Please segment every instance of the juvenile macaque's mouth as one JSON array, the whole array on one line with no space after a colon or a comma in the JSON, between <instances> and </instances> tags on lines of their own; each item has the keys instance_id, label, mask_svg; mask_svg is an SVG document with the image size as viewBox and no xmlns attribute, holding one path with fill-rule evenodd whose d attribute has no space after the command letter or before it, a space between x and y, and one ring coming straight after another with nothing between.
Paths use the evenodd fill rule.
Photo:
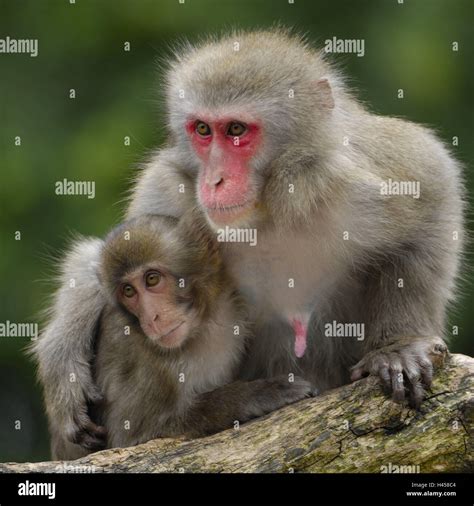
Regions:
<instances>
[{"instance_id":1,"label":"juvenile macaque's mouth","mask_svg":"<svg viewBox=\"0 0 474 506\"><path fill-rule=\"evenodd\" d=\"M175 332L186 322L182 321L176 326L172 329L166 333L162 335L159 339L160 343L164 344L166 346L171 345L175 337Z\"/></svg>"}]
</instances>

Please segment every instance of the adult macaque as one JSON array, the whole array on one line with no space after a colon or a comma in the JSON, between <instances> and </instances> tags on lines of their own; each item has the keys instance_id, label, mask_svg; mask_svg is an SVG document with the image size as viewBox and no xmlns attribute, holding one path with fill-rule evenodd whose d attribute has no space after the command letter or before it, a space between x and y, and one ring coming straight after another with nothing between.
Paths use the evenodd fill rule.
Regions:
<instances>
[{"instance_id":1,"label":"adult macaque","mask_svg":"<svg viewBox=\"0 0 474 506\"><path fill-rule=\"evenodd\" d=\"M109 300L100 320L94 365L95 380L103 395L101 404L94 407L96 421L106 429L106 445L111 448L135 445L157 437L187 436L199 437L233 427L236 421L242 423L310 395L310 382L284 375L275 378L233 382L244 351L248 325L245 305L228 276L218 250L217 241L199 213L191 211L179 221L169 217L145 215L124 223L109 234L102 249L99 270L100 279ZM74 459L88 452L80 446L69 443L58 430L52 430L52 446L54 459Z\"/></svg>"},{"instance_id":2,"label":"adult macaque","mask_svg":"<svg viewBox=\"0 0 474 506\"><path fill-rule=\"evenodd\" d=\"M340 76L308 43L281 31L237 33L193 47L186 47L171 64L166 78L169 145L155 154L137 181L127 214L129 219L148 213L179 217L197 202L214 231L224 226L257 229L258 244L224 243L224 262L251 308L256 330L239 377L248 380L290 373L300 374L322 391L351 381L369 373L379 376L397 401L406 398L417 407L431 381L434 359L447 351L443 340L447 306L453 297L463 234L463 189L459 165L430 130L407 121L373 115L355 100ZM36 348L50 409L64 434L82 444L100 444L100 432L90 425L85 402L98 396L89 368L95 325L106 301L99 293L94 266L100 250L97 240L77 244L76 253L65 260L63 285L57 293L51 320ZM393 182L419 184L419 198L383 191ZM358 335L331 333L338 324L348 327L358 324L363 331ZM76 288L70 290L66 284L71 276L77 279ZM73 384L66 380L72 372L78 380Z\"/></svg>"}]
</instances>

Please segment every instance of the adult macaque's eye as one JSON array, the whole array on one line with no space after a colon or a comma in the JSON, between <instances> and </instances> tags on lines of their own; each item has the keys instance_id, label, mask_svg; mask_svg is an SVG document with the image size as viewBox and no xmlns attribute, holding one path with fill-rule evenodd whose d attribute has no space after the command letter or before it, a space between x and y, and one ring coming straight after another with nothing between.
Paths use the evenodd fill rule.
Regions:
<instances>
[{"instance_id":1,"label":"adult macaque's eye","mask_svg":"<svg viewBox=\"0 0 474 506\"><path fill-rule=\"evenodd\" d=\"M134 296L136 292L134 288L129 284L125 284L122 289L122 292L125 297L130 298Z\"/></svg>"},{"instance_id":2,"label":"adult macaque's eye","mask_svg":"<svg viewBox=\"0 0 474 506\"><path fill-rule=\"evenodd\" d=\"M158 285L161 279L161 275L159 272L155 271L151 271L146 274L145 279L147 288L148 287L152 287Z\"/></svg>"},{"instance_id":3,"label":"adult macaque's eye","mask_svg":"<svg viewBox=\"0 0 474 506\"><path fill-rule=\"evenodd\" d=\"M246 129L245 125L242 124L237 122L233 122L229 124L227 134L233 137L237 137L242 135L245 133Z\"/></svg>"},{"instance_id":4,"label":"adult macaque's eye","mask_svg":"<svg viewBox=\"0 0 474 506\"><path fill-rule=\"evenodd\" d=\"M197 134L199 134L201 136L207 136L211 134L211 130L208 124L205 123L201 121L198 121L196 124L195 130Z\"/></svg>"}]
</instances>

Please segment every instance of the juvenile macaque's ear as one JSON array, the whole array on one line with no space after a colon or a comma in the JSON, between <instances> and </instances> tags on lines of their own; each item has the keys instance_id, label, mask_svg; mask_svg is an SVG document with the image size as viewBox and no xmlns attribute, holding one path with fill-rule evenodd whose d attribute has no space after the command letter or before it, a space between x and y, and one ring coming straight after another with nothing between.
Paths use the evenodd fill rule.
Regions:
<instances>
[{"instance_id":1,"label":"juvenile macaque's ear","mask_svg":"<svg viewBox=\"0 0 474 506\"><path fill-rule=\"evenodd\" d=\"M322 78L316 82L316 87L318 95L319 96L321 105L329 109L333 109L335 105L334 99L331 86L327 78Z\"/></svg>"}]
</instances>

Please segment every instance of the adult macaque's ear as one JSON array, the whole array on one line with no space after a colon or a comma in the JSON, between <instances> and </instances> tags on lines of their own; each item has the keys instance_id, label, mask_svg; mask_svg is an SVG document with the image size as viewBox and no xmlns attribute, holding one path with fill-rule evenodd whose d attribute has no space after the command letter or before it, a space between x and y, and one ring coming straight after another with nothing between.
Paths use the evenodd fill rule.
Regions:
<instances>
[{"instance_id":1,"label":"adult macaque's ear","mask_svg":"<svg viewBox=\"0 0 474 506\"><path fill-rule=\"evenodd\" d=\"M333 109L335 105L334 99L331 86L327 78L322 78L316 82L316 89L320 100L320 104L328 109Z\"/></svg>"}]
</instances>

